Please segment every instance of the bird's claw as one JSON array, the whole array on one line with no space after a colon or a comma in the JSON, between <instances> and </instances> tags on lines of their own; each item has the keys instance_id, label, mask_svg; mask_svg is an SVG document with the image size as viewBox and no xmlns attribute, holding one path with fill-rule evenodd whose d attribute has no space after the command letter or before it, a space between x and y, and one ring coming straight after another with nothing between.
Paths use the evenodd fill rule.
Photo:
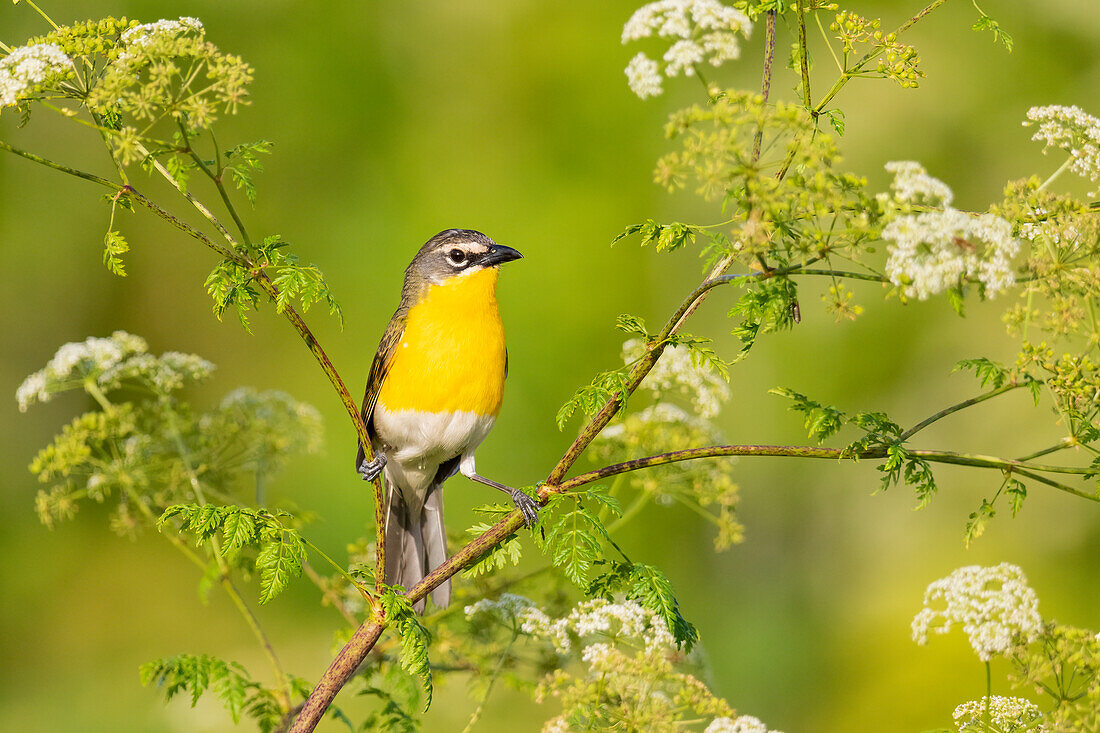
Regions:
<instances>
[{"instance_id":1,"label":"bird's claw","mask_svg":"<svg viewBox=\"0 0 1100 733\"><path fill-rule=\"evenodd\" d=\"M358 470L364 481L374 481L383 470L387 462L386 456L382 453L378 453L372 461L367 461L365 457L359 465Z\"/></svg>"},{"instance_id":2,"label":"bird's claw","mask_svg":"<svg viewBox=\"0 0 1100 733\"><path fill-rule=\"evenodd\" d=\"M514 505L521 513L523 517L525 526L529 529L535 527L538 523L538 513L539 505L537 501L525 493L517 489L512 489L510 492Z\"/></svg>"}]
</instances>

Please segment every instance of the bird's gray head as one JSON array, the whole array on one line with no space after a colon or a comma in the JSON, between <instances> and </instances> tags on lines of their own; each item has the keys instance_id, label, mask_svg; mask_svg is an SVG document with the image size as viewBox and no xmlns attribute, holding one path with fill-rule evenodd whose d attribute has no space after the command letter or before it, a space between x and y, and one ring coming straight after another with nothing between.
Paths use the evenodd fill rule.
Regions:
<instances>
[{"instance_id":1,"label":"bird's gray head","mask_svg":"<svg viewBox=\"0 0 1100 733\"><path fill-rule=\"evenodd\" d=\"M452 277L467 274L490 267L495 267L505 262L521 258L521 254L515 249L497 244L480 232L464 229L448 229L432 237L418 252L406 271L406 284L440 284Z\"/></svg>"}]
</instances>

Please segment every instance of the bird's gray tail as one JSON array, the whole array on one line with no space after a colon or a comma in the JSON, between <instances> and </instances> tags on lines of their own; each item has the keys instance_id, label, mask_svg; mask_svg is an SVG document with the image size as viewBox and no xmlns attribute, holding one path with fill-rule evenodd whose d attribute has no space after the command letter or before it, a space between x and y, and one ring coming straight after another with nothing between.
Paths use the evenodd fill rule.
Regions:
<instances>
[{"instance_id":1,"label":"bird's gray tail","mask_svg":"<svg viewBox=\"0 0 1100 733\"><path fill-rule=\"evenodd\" d=\"M427 495L422 505L406 499L398 486L388 481L390 493L386 525L386 584L400 585L410 590L424 578L426 574L446 560L446 535L443 522L443 503L440 483L432 483L428 488ZM451 588L449 579L430 593L433 602L442 609L449 604ZM413 605L417 613L423 613L426 601L422 598Z\"/></svg>"}]
</instances>

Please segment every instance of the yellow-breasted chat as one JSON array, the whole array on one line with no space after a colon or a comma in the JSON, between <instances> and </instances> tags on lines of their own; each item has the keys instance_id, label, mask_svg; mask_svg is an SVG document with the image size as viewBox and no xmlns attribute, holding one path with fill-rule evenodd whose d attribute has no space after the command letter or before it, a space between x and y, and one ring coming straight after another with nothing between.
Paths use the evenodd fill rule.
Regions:
<instances>
[{"instance_id":1,"label":"yellow-breasted chat","mask_svg":"<svg viewBox=\"0 0 1100 733\"><path fill-rule=\"evenodd\" d=\"M508 363L503 326L495 296L499 265L523 257L517 250L497 244L479 231L450 228L427 240L406 269L400 304L385 330L369 373L362 411L376 458L368 463L361 444L355 465L365 479L372 480L384 470L388 495L385 582L411 588L446 558L446 534L443 522L442 483L457 473L510 494L529 526L537 520L537 505L528 495L476 474L474 452L492 427L501 406ZM450 602L450 581L431 592L432 601L442 608ZM423 599L414 606L419 613L425 608Z\"/></svg>"}]
</instances>

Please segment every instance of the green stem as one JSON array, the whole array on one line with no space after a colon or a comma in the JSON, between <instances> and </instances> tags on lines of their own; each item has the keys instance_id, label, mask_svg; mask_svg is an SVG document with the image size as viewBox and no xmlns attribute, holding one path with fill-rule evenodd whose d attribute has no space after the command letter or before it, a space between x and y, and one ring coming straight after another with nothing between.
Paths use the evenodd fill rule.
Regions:
<instances>
[{"instance_id":1,"label":"green stem","mask_svg":"<svg viewBox=\"0 0 1100 733\"><path fill-rule=\"evenodd\" d=\"M804 105L806 109L810 111L812 116L816 119L818 112L812 107L808 63L808 49L804 12L804 0L797 0L799 57Z\"/></svg>"},{"instance_id":2,"label":"green stem","mask_svg":"<svg viewBox=\"0 0 1100 733\"><path fill-rule=\"evenodd\" d=\"M829 269L811 268L803 268L791 274L800 276L802 275L835 277L868 281L884 283L890 282L889 278L875 273L862 273L847 271Z\"/></svg>"},{"instance_id":3,"label":"green stem","mask_svg":"<svg viewBox=\"0 0 1100 733\"><path fill-rule=\"evenodd\" d=\"M307 562L303 564L304 572L308 579L316 585L321 592L323 598L331 604L350 626L355 627L359 625L359 621L347 608L344 604L343 600L326 585L323 577Z\"/></svg>"},{"instance_id":4,"label":"green stem","mask_svg":"<svg viewBox=\"0 0 1100 733\"><path fill-rule=\"evenodd\" d=\"M670 452L627 461L582 474L562 482L553 488L554 493L568 492L587 484L606 479L611 476L664 464L707 458L735 456L763 456L847 460L873 459L886 457L886 448L879 447L857 452L850 452L845 449L790 445L720 445ZM908 454L931 462L1015 472L1089 500L1100 502L1100 498L1041 477L1036 472L1043 472L1083 476L1092 472L1090 468L1030 464L1011 459L975 454L964 454L950 451L908 450Z\"/></svg>"},{"instance_id":5,"label":"green stem","mask_svg":"<svg viewBox=\"0 0 1100 733\"><path fill-rule=\"evenodd\" d=\"M52 26L55 30L59 30L59 26L32 0L23 0Z\"/></svg>"},{"instance_id":6,"label":"green stem","mask_svg":"<svg viewBox=\"0 0 1100 733\"><path fill-rule=\"evenodd\" d=\"M818 13L814 13L814 17L826 46L836 65L838 70L842 73L844 72L844 67L831 45L831 40L827 33Z\"/></svg>"},{"instance_id":7,"label":"green stem","mask_svg":"<svg viewBox=\"0 0 1100 733\"><path fill-rule=\"evenodd\" d=\"M106 413L113 413L114 407L107 398L93 378L84 379L83 385L86 392L96 400L96 401Z\"/></svg>"},{"instance_id":8,"label":"green stem","mask_svg":"<svg viewBox=\"0 0 1100 733\"><path fill-rule=\"evenodd\" d=\"M1072 437L1064 438L1054 445L1016 459L1018 462L1025 462L1078 445L1076 439Z\"/></svg>"},{"instance_id":9,"label":"green stem","mask_svg":"<svg viewBox=\"0 0 1100 733\"><path fill-rule=\"evenodd\" d=\"M1067 159L1036 189L1040 191L1044 190L1062 174L1073 162L1073 157L1067 157Z\"/></svg>"},{"instance_id":10,"label":"green stem","mask_svg":"<svg viewBox=\"0 0 1100 733\"><path fill-rule=\"evenodd\" d=\"M982 721L989 725L990 721L989 710L989 704L993 698L993 671L992 667L987 660L986 667L986 708L985 712L982 712Z\"/></svg>"},{"instance_id":11,"label":"green stem","mask_svg":"<svg viewBox=\"0 0 1100 733\"><path fill-rule=\"evenodd\" d=\"M485 705L492 691L494 685L500 674L512 648L519 636L519 629L515 628L511 639L500 656L490 677L484 693L478 705L471 715L469 720L462 733L471 733L474 727L480 719Z\"/></svg>"},{"instance_id":12,"label":"green stem","mask_svg":"<svg viewBox=\"0 0 1100 733\"><path fill-rule=\"evenodd\" d=\"M54 169L85 180L90 181L117 191L122 190L123 186L91 173L65 166L29 152L16 148L0 139L0 150L4 150L47 167Z\"/></svg>"},{"instance_id":13,"label":"green stem","mask_svg":"<svg viewBox=\"0 0 1100 733\"><path fill-rule=\"evenodd\" d=\"M317 546L307 539L303 538L303 542L312 550L328 563L343 577L354 587L360 591L365 596L369 595L363 586L341 566Z\"/></svg>"},{"instance_id":14,"label":"green stem","mask_svg":"<svg viewBox=\"0 0 1100 733\"><path fill-rule=\"evenodd\" d=\"M185 127L182 122L177 122L186 145L188 154L204 174L212 181L237 228L246 246L251 249L252 242L238 213L222 181L221 176L213 172L193 149Z\"/></svg>"},{"instance_id":15,"label":"green stem","mask_svg":"<svg viewBox=\"0 0 1100 733\"><path fill-rule=\"evenodd\" d=\"M1021 387L1026 384L1013 382L991 391L948 407L927 418L902 434L899 440L904 441L932 424L945 417L959 411Z\"/></svg>"},{"instance_id":16,"label":"green stem","mask_svg":"<svg viewBox=\"0 0 1100 733\"><path fill-rule=\"evenodd\" d=\"M853 67L842 73L827 94L822 98L814 109L817 114L821 113L825 107L847 83L850 79L857 75L864 66L879 55L879 50L867 52ZM931 3L896 29L894 33L899 36L930 13L946 2L946 0L934 0Z\"/></svg>"},{"instance_id":17,"label":"green stem","mask_svg":"<svg viewBox=\"0 0 1100 733\"><path fill-rule=\"evenodd\" d=\"M271 643L252 610L246 603L233 582L231 576L231 570L223 556L217 536L212 536L211 541L211 553L219 568L219 583L246 622L271 664L276 676L280 706L284 713L289 712L291 705L292 691L287 677ZM164 416L184 469L199 505L206 505L207 501L191 459L191 454L183 439L176 417L167 397L162 396L161 401Z\"/></svg>"},{"instance_id":18,"label":"green stem","mask_svg":"<svg viewBox=\"0 0 1100 733\"><path fill-rule=\"evenodd\" d=\"M761 88L761 95L765 103L769 100L775 44L776 10L770 10L766 12L765 29L765 39L764 58ZM755 164L760 159L763 136L763 126L761 125L755 134L752 160Z\"/></svg>"},{"instance_id":19,"label":"green stem","mask_svg":"<svg viewBox=\"0 0 1100 733\"><path fill-rule=\"evenodd\" d=\"M651 497L649 493L641 490L638 495L627 509L623 513L620 517L607 527L607 532L610 534L617 531L637 515L646 505Z\"/></svg>"}]
</instances>

